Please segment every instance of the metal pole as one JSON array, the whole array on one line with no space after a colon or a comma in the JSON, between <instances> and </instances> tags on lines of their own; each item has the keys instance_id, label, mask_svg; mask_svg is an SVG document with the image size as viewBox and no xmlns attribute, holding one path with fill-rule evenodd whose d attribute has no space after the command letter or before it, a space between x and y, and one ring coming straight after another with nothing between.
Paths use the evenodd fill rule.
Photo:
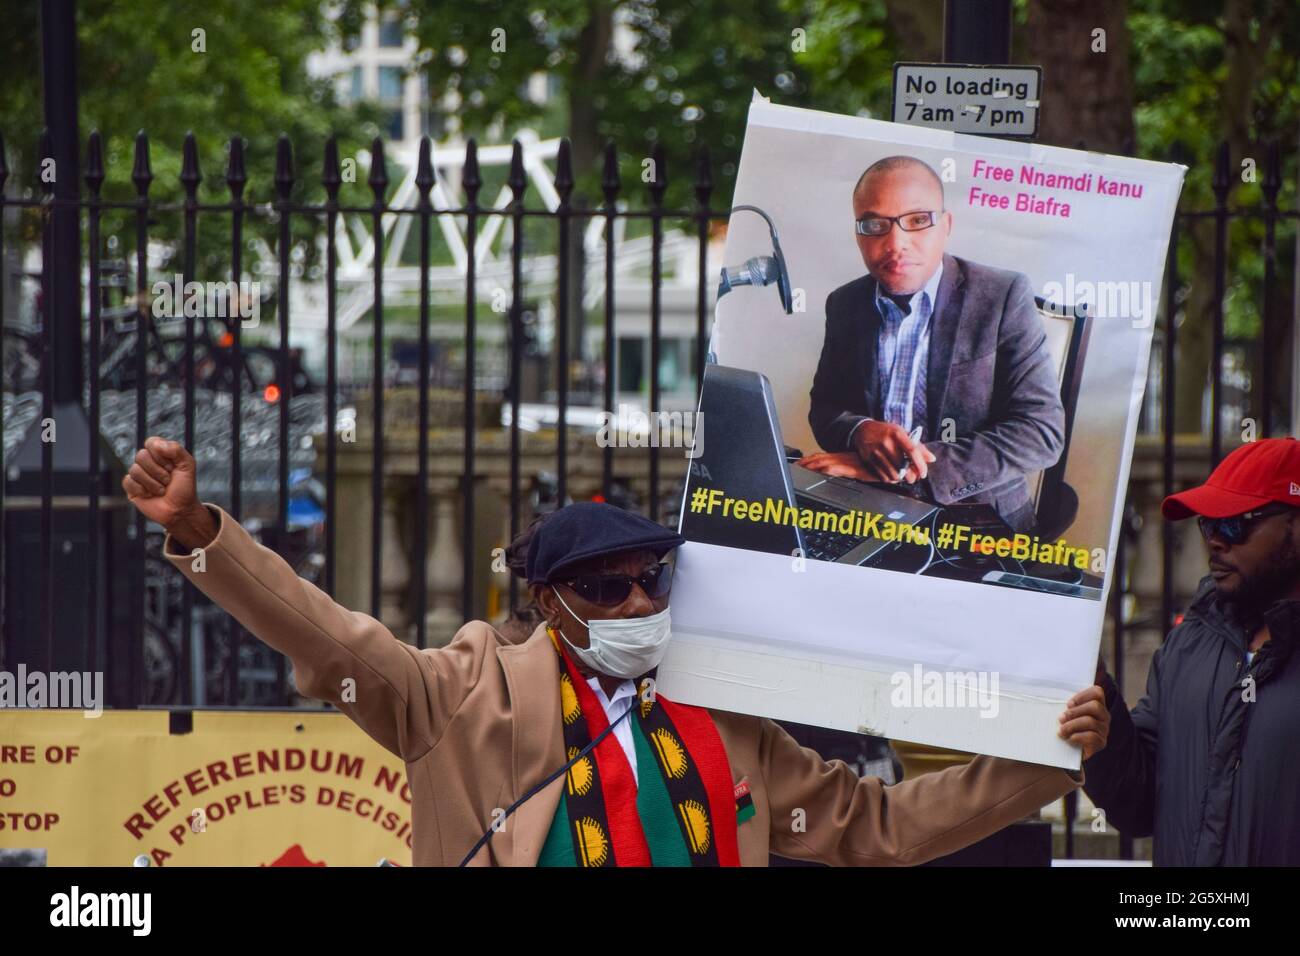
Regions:
<instances>
[{"instance_id":1,"label":"metal pole","mask_svg":"<svg viewBox=\"0 0 1300 956\"><path fill-rule=\"evenodd\" d=\"M1219 144L1211 186L1215 196L1214 221L1215 227L1214 262L1214 307L1212 319L1211 396L1211 468L1217 466L1222 456L1223 372L1225 328L1225 304L1228 263L1228 196L1232 186L1230 166L1229 144L1225 141Z\"/></svg>"},{"instance_id":2,"label":"metal pole","mask_svg":"<svg viewBox=\"0 0 1300 956\"><path fill-rule=\"evenodd\" d=\"M72 0L43 0L41 7L42 81L46 134L42 138L40 181L50 203L42 243L42 421L64 417L64 432L76 426L69 419L81 413L82 384L81 367L80 272L79 191L78 103L76 81L76 42L75 11ZM46 670L54 667L55 593L53 566L53 442L41 441L40 559L42 622Z\"/></svg>"},{"instance_id":3,"label":"metal pole","mask_svg":"<svg viewBox=\"0 0 1300 956\"><path fill-rule=\"evenodd\" d=\"M1289 426L1293 435L1300 427L1300 342L1293 331L1291 346L1292 371L1290 420ZM1300 315L1300 282L1296 282L1294 287L1293 300L1293 315ZM1300 243L1296 243L1295 253L1295 268L1300 273ZM1297 175L1297 182L1300 186L1300 171Z\"/></svg>"},{"instance_id":4,"label":"metal pole","mask_svg":"<svg viewBox=\"0 0 1300 956\"><path fill-rule=\"evenodd\" d=\"M952 63L1005 64L1010 62L1011 46L1012 0L946 0L944 12L944 61Z\"/></svg>"},{"instance_id":5,"label":"metal pole","mask_svg":"<svg viewBox=\"0 0 1300 956\"><path fill-rule=\"evenodd\" d=\"M74 204L79 198L78 102L77 87L75 10L73 0L41 0L42 76L45 124L50 134L55 205L51 211L50 263L46 267L52 278L43 318L49 324L51 348L50 373L54 404L80 403L82 396L80 298L80 247L78 209Z\"/></svg>"}]
</instances>

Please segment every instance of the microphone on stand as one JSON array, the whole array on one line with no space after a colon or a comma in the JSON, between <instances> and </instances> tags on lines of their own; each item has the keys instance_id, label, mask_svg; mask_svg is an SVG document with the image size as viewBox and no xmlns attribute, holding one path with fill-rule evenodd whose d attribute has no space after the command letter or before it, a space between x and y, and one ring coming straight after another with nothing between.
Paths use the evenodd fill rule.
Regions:
<instances>
[{"instance_id":1,"label":"microphone on stand","mask_svg":"<svg viewBox=\"0 0 1300 956\"><path fill-rule=\"evenodd\" d=\"M758 207L750 205L739 205L732 208L732 213L747 211L760 215L768 225L773 249L773 254L752 257L739 266L722 267L717 299L734 289L743 286L761 287L776 284L785 314L793 314L792 290L788 271L775 226L770 216ZM713 345L714 336L711 332L705 364L718 364ZM713 331L717 331L715 321Z\"/></svg>"},{"instance_id":2,"label":"microphone on stand","mask_svg":"<svg viewBox=\"0 0 1300 956\"><path fill-rule=\"evenodd\" d=\"M784 311L790 315L793 311L792 292L788 271L775 226L769 215L758 207L750 205L733 206L732 212L749 211L760 215L768 225L773 249L772 255L752 257L740 266L723 268L718 293L719 298L736 287L745 285L760 286L776 284Z\"/></svg>"}]
</instances>

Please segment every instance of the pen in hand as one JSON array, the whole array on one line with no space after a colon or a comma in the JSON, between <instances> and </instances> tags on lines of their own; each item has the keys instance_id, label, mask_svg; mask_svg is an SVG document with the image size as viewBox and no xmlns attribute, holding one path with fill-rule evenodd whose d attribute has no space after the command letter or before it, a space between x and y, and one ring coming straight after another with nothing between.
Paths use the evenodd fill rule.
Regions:
<instances>
[{"instance_id":1,"label":"pen in hand","mask_svg":"<svg viewBox=\"0 0 1300 956\"><path fill-rule=\"evenodd\" d=\"M913 462L909 454L905 452L902 461L896 480L901 482L905 476L908 469ZM909 434L910 441L914 443L920 439L924 427L918 424Z\"/></svg>"}]
</instances>

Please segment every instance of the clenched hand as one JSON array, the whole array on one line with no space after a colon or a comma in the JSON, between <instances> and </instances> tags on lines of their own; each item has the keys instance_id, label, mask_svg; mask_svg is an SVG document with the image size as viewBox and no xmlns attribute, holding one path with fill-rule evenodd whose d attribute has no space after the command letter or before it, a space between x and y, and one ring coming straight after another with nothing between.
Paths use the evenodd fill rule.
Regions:
<instances>
[{"instance_id":1,"label":"clenched hand","mask_svg":"<svg viewBox=\"0 0 1300 956\"><path fill-rule=\"evenodd\" d=\"M163 526L186 548L204 547L216 534L216 525L211 515L198 499L195 459L177 442L152 435L138 452L122 484L129 501L147 518Z\"/></svg>"}]
</instances>

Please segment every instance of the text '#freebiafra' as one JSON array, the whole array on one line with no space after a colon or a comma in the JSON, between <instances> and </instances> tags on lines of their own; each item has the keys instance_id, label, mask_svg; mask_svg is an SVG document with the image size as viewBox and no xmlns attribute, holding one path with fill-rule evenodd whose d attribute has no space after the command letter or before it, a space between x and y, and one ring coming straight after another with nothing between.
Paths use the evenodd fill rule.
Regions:
<instances>
[{"instance_id":1,"label":"text '#freebiafra'","mask_svg":"<svg viewBox=\"0 0 1300 956\"><path fill-rule=\"evenodd\" d=\"M1068 545L1062 538L1054 542L1042 540L1038 537L1018 532L1009 538L979 533L964 525L946 524L940 526L936 534L936 543L940 550L963 550L981 555L1047 564L1055 564L1087 571L1089 554L1086 549Z\"/></svg>"}]
</instances>

